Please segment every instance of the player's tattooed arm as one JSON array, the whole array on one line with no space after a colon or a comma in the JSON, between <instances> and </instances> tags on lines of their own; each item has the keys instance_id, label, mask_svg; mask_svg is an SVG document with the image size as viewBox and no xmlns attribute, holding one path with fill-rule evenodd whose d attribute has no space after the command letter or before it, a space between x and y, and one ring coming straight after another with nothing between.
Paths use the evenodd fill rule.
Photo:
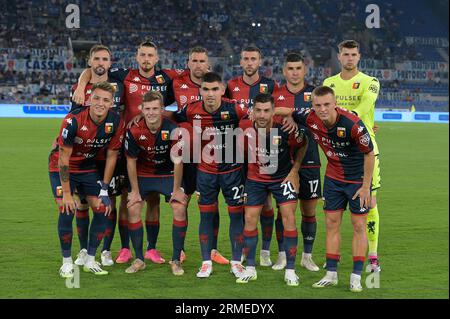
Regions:
<instances>
[{"instance_id":1,"label":"player's tattooed arm","mask_svg":"<svg viewBox=\"0 0 450 319\"><path fill-rule=\"evenodd\" d=\"M75 212L76 208L76 203L73 198L71 194L70 185L70 181L69 162L72 151L71 147L60 146L59 151L59 172L61 183L63 190L63 212L66 212L67 214Z\"/></svg>"}]
</instances>

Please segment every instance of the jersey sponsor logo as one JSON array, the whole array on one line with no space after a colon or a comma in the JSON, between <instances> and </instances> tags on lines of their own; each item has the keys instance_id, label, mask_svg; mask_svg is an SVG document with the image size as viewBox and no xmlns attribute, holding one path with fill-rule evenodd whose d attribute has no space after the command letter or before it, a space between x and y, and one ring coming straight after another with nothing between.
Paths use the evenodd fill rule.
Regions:
<instances>
[{"instance_id":1,"label":"jersey sponsor logo","mask_svg":"<svg viewBox=\"0 0 450 319\"><path fill-rule=\"evenodd\" d=\"M224 120L228 120L230 117L229 112L227 111L223 111L225 112L221 112L221 119Z\"/></svg>"},{"instance_id":2,"label":"jersey sponsor logo","mask_svg":"<svg viewBox=\"0 0 450 319\"><path fill-rule=\"evenodd\" d=\"M305 92L304 95L304 102L310 102L311 100L311 92Z\"/></svg>"},{"instance_id":3,"label":"jersey sponsor logo","mask_svg":"<svg viewBox=\"0 0 450 319\"><path fill-rule=\"evenodd\" d=\"M105 123L105 133L109 133L108 134L113 132L113 123Z\"/></svg>"},{"instance_id":4,"label":"jersey sponsor logo","mask_svg":"<svg viewBox=\"0 0 450 319\"><path fill-rule=\"evenodd\" d=\"M364 145L364 146L368 147L370 142L370 138L369 133L366 133L360 137L359 140L360 144Z\"/></svg>"},{"instance_id":5,"label":"jersey sponsor logo","mask_svg":"<svg viewBox=\"0 0 450 319\"><path fill-rule=\"evenodd\" d=\"M61 137L62 135L63 139L67 139L68 134L68 130L64 128L62 131Z\"/></svg>"},{"instance_id":6,"label":"jersey sponsor logo","mask_svg":"<svg viewBox=\"0 0 450 319\"><path fill-rule=\"evenodd\" d=\"M275 145L280 145L281 143L281 136L273 136L272 140L272 144Z\"/></svg>"},{"instance_id":7,"label":"jersey sponsor logo","mask_svg":"<svg viewBox=\"0 0 450 319\"><path fill-rule=\"evenodd\" d=\"M184 83L179 87L182 89L188 89L188 86Z\"/></svg>"},{"instance_id":8,"label":"jersey sponsor logo","mask_svg":"<svg viewBox=\"0 0 450 319\"><path fill-rule=\"evenodd\" d=\"M276 99L279 100L285 100L285 97L282 95L281 95Z\"/></svg>"},{"instance_id":9,"label":"jersey sponsor logo","mask_svg":"<svg viewBox=\"0 0 450 319\"><path fill-rule=\"evenodd\" d=\"M130 84L129 91L129 93L133 93L138 91L138 86L135 84Z\"/></svg>"},{"instance_id":10,"label":"jersey sponsor logo","mask_svg":"<svg viewBox=\"0 0 450 319\"><path fill-rule=\"evenodd\" d=\"M239 87L235 87L233 90L233 92L239 92L240 91Z\"/></svg>"},{"instance_id":11,"label":"jersey sponsor logo","mask_svg":"<svg viewBox=\"0 0 450 319\"><path fill-rule=\"evenodd\" d=\"M161 75L157 75L156 78L157 83L159 84L163 84L165 81L163 76Z\"/></svg>"},{"instance_id":12,"label":"jersey sponsor logo","mask_svg":"<svg viewBox=\"0 0 450 319\"><path fill-rule=\"evenodd\" d=\"M80 130L83 131L88 131L88 129L84 124Z\"/></svg>"},{"instance_id":13,"label":"jersey sponsor logo","mask_svg":"<svg viewBox=\"0 0 450 319\"><path fill-rule=\"evenodd\" d=\"M259 92L262 93L267 94L268 92L268 85L266 84L261 83L260 85Z\"/></svg>"},{"instance_id":14,"label":"jersey sponsor logo","mask_svg":"<svg viewBox=\"0 0 450 319\"><path fill-rule=\"evenodd\" d=\"M360 82L355 82L354 84L353 82L352 88L354 89L358 89L360 85Z\"/></svg>"},{"instance_id":15,"label":"jersey sponsor logo","mask_svg":"<svg viewBox=\"0 0 450 319\"><path fill-rule=\"evenodd\" d=\"M368 89L370 91L375 94L379 93L378 92L378 89L376 85L372 84L371 84Z\"/></svg>"},{"instance_id":16,"label":"jersey sponsor logo","mask_svg":"<svg viewBox=\"0 0 450 319\"><path fill-rule=\"evenodd\" d=\"M83 139L82 139L79 137L75 137L74 140L74 142L78 144L82 144L83 143Z\"/></svg>"},{"instance_id":17,"label":"jersey sponsor logo","mask_svg":"<svg viewBox=\"0 0 450 319\"><path fill-rule=\"evenodd\" d=\"M344 127L337 127L337 136L341 138L345 138L346 134L346 128Z\"/></svg>"},{"instance_id":18,"label":"jersey sponsor logo","mask_svg":"<svg viewBox=\"0 0 450 319\"><path fill-rule=\"evenodd\" d=\"M62 186L57 186L56 189L56 196L59 197L63 196L63 191Z\"/></svg>"},{"instance_id":19,"label":"jersey sponsor logo","mask_svg":"<svg viewBox=\"0 0 450 319\"><path fill-rule=\"evenodd\" d=\"M145 135L140 135L139 140L146 140L147 139Z\"/></svg>"},{"instance_id":20,"label":"jersey sponsor logo","mask_svg":"<svg viewBox=\"0 0 450 319\"><path fill-rule=\"evenodd\" d=\"M136 76L133 80L135 82L140 82L140 78Z\"/></svg>"},{"instance_id":21,"label":"jersey sponsor logo","mask_svg":"<svg viewBox=\"0 0 450 319\"><path fill-rule=\"evenodd\" d=\"M163 141L165 141L169 140L169 135L170 135L168 130L162 130L161 133L161 137Z\"/></svg>"}]
</instances>

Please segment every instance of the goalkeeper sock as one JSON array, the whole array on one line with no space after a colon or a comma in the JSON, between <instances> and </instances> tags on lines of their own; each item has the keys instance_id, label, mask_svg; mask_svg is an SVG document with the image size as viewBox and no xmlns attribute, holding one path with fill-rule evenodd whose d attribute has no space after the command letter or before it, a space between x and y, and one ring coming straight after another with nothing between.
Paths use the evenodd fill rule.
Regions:
<instances>
[{"instance_id":1,"label":"goalkeeper sock","mask_svg":"<svg viewBox=\"0 0 450 319\"><path fill-rule=\"evenodd\" d=\"M366 231L368 240L368 244L369 258L373 259L377 258L377 254L379 229L379 215L377 206L373 207L375 208L370 209L370 210L367 216L367 224Z\"/></svg>"}]
</instances>

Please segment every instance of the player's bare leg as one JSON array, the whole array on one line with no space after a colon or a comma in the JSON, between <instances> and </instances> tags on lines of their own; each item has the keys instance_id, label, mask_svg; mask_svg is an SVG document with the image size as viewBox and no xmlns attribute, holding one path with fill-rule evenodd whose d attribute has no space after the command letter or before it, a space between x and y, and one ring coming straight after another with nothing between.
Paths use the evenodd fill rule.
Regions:
<instances>
[{"instance_id":1,"label":"player's bare leg","mask_svg":"<svg viewBox=\"0 0 450 319\"><path fill-rule=\"evenodd\" d=\"M128 217L127 200L128 192L124 189L122 192L119 210L118 223L119 232L121 241L121 248L119 252L118 256L115 263L127 263L132 257L129 244L130 241L128 227Z\"/></svg>"},{"instance_id":2,"label":"player's bare leg","mask_svg":"<svg viewBox=\"0 0 450 319\"><path fill-rule=\"evenodd\" d=\"M361 274L363 266L365 260L365 256L367 249L367 241L366 230L367 214L362 215L356 214L352 214L351 219L353 227L353 239L352 243L353 261L353 269L350 280L350 290L353 292L358 292L362 291L361 278Z\"/></svg>"},{"instance_id":3,"label":"player's bare leg","mask_svg":"<svg viewBox=\"0 0 450 319\"><path fill-rule=\"evenodd\" d=\"M342 219L342 211L341 210L337 211L325 211L326 231L326 266L327 272L325 276L319 281L312 285L313 288L321 288L329 286L334 286L338 284L337 265L340 259L340 244L341 242L340 227Z\"/></svg>"},{"instance_id":4,"label":"player's bare leg","mask_svg":"<svg viewBox=\"0 0 450 319\"><path fill-rule=\"evenodd\" d=\"M187 214L187 206L173 200L170 204L172 209L173 215L172 237L173 245L173 254L172 259L170 262L172 273L177 276L183 275L184 271L181 265L181 253L184 246L185 237L187 228L187 222L186 218Z\"/></svg>"},{"instance_id":5,"label":"player's bare leg","mask_svg":"<svg viewBox=\"0 0 450 319\"><path fill-rule=\"evenodd\" d=\"M313 246L315 240L317 224L316 221L316 208L318 200L316 199L311 199L309 200L300 200L300 208L302 216L302 220L301 227L303 238L303 250L302 254L301 265L310 271L319 271L319 267L315 264L312 258L312 254Z\"/></svg>"},{"instance_id":6,"label":"player's bare leg","mask_svg":"<svg viewBox=\"0 0 450 319\"><path fill-rule=\"evenodd\" d=\"M245 219L243 235L244 235L244 248L243 250L246 256L247 264L246 268L239 278L237 278L236 283L247 283L250 281L257 279L256 264L256 250L258 239L258 230L257 226L260 215L262 210L262 206L245 206Z\"/></svg>"},{"instance_id":7,"label":"player's bare leg","mask_svg":"<svg viewBox=\"0 0 450 319\"><path fill-rule=\"evenodd\" d=\"M92 221L90 225L89 233L88 248L88 253L86 261L83 268L84 272L90 272L96 275L105 275L109 273L100 267L100 263L96 262L95 259L96 251L101 242L103 238L107 223L106 208L101 202L100 198L93 196L87 196L87 200L93 212L93 217Z\"/></svg>"},{"instance_id":8,"label":"player's bare leg","mask_svg":"<svg viewBox=\"0 0 450 319\"><path fill-rule=\"evenodd\" d=\"M287 202L279 206L280 212L281 212L284 229L283 235L284 239L284 246L286 254L286 266L284 279L288 286L299 286L299 277L295 271L295 262L297 253L298 239L298 233L297 231L295 214L297 206L297 202Z\"/></svg>"},{"instance_id":9,"label":"player's bare leg","mask_svg":"<svg viewBox=\"0 0 450 319\"><path fill-rule=\"evenodd\" d=\"M147 244L146 252L144 258L151 261L155 263L161 264L165 262L160 253L156 248L157 240L159 234L160 224L160 195L155 192L151 192L147 199L146 220Z\"/></svg>"},{"instance_id":10,"label":"player's bare leg","mask_svg":"<svg viewBox=\"0 0 450 319\"><path fill-rule=\"evenodd\" d=\"M139 271L144 270L146 266L144 261L143 250L143 226L141 218L141 212L144 205L144 201L136 203L128 208L128 225L130 237L135 254L135 259L130 267L125 270L126 273L135 273Z\"/></svg>"},{"instance_id":11,"label":"player's bare leg","mask_svg":"<svg viewBox=\"0 0 450 319\"><path fill-rule=\"evenodd\" d=\"M376 191L373 191L372 194L371 204L371 208L368 214L367 219L367 226L366 231L368 239L368 264L366 268L366 272L377 272L381 271L377 253L378 247L379 225L379 215L378 211L377 202Z\"/></svg>"}]
</instances>

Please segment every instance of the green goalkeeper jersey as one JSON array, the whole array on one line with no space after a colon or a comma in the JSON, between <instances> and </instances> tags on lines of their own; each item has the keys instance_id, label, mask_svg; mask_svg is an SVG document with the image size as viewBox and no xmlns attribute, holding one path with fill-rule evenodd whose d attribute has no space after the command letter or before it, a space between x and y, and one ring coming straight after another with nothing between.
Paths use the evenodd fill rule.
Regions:
<instances>
[{"instance_id":1,"label":"green goalkeeper jersey","mask_svg":"<svg viewBox=\"0 0 450 319\"><path fill-rule=\"evenodd\" d=\"M374 154L378 156L379 152L378 147L375 139L375 135L373 131L374 123L375 104L380 88L380 82L374 77L369 76L360 71L359 73L349 80L343 80L339 74L325 79L323 85L332 88L336 96L338 106L342 107L351 111L355 112L365 125L371 137L374 147Z\"/></svg>"}]
</instances>

